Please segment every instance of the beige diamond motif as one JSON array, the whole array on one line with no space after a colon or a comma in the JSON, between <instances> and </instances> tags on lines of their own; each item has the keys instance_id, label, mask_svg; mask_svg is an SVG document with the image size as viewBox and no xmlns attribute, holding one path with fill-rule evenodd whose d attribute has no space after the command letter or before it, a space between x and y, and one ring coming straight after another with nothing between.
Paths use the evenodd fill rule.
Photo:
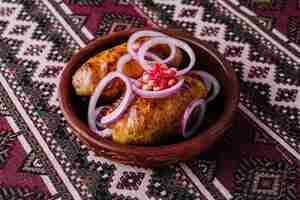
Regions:
<instances>
[{"instance_id":1,"label":"beige diamond motif","mask_svg":"<svg viewBox=\"0 0 300 200\"><path fill-rule=\"evenodd\" d=\"M191 23L195 22L199 22L200 19L201 21L203 14L203 8L195 6L185 5L180 5L175 7L174 18L175 20L180 21L187 21Z\"/></svg>"}]
</instances>

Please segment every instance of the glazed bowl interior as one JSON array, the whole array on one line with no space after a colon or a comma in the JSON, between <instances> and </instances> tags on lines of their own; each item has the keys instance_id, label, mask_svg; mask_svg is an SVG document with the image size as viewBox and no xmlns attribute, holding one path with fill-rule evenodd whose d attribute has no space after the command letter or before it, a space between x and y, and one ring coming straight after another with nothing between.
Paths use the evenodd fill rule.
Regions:
<instances>
[{"instance_id":1,"label":"glazed bowl interior","mask_svg":"<svg viewBox=\"0 0 300 200\"><path fill-rule=\"evenodd\" d=\"M182 33L163 32L186 42L192 47L196 55L196 64L193 70L203 70L208 72L214 76L219 82L221 86L221 91L217 98L208 104L205 120L198 133L188 139L157 146L140 146L119 144L115 143L108 139L101 138L95 134L88 128L87 117L88 98L78 97L72 85L72 76L79 67L90 58L101 51L108 49L127 41L129 37L135 30L116 33L95 40L72 57L70 61L64 70L59 88L60 96L60 105L66 119L77 135L84 142L96 151L98 148L102 151L109 151L126 156L130 159L139 154L146 156L168 156L176 160L182 160L189 159L189 156L184 156L187 151L195 151L191 154L196 155L203 151L213 144L218 137L230 126L233 115L238 102L239 92L238 82L234 71L224 59L224 58L206 44L186 34ZM185 66L188 62L184 55L183 64Z\"/></svg>"}]
</instances>

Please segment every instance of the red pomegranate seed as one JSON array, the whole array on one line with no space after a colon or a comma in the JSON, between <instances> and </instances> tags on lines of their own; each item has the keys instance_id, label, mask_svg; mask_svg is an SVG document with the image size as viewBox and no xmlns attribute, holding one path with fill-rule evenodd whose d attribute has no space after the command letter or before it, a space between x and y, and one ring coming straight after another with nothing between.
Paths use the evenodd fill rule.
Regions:
<instances>
[{"instance_id":1,"label":"red pomegranate seed","mask_svg":"<svg viewBox=\"0 0 300 200\"><path fill-rule=\"evenodd\" d=\"M161 69L165 70L169 68L168 67L166 64L161 64Z\"/></svg>"},{"instance_id":2,"label":"red pomegranate seed","mask_svg":"<svg viewBox=\"0 0 300 200\"><path fill-rule=\"evenodd\" d=\"M139 80L136 82L136 86L139 88L141 88L143 86L144 82L143 80Z\"/></svg>"},{"instance_id":3,"label":"red pomegranate seed","mask_svg":"<svg viewBox=\"0 0 300 200\"><path fill-rule=\"evenodd\" d=\"M150 70L154 72L160 72L161 71L160 64L156 63L154 64L153 64Z\"/></svg>"},{"instance_id":4,"label":"red pomegranate seed","mask_svg":"<svg viewBox=\"0 0 300 200\"><path fill-rule=\"evenodd\" d=\"M155 82L154 80L149 80L148 83L149 85L153 86Z\"/></svg>"},{"instance_id":5,"label":"red pomegranate seed","mask_svg":"<svg viewBox=\"0 0 300 200\"><path fill-rule=\"evenodd\" d=\"M154 82L153 86L154 84L154 88L155 87L159 86L160 82L160 80L153 80Z\"/></svg>"},{"instance_id":6,"label":"red pomegranate seed","mask_svg":"<svg viewBox=\"0 0 300 200\"><path fill-rule=\"evenodd\" d=\"M147 85L149 84L144 84L142 87L143 90L152 90L152 86Z\"/></svg>"},{"instance_id":7,"label":"red pomegranate seed","mask_svg":"<svg viewBox=\"0 0 300 200\"><path fill-rule=\"evenodd\" d=\"M155 91L157 91L161 90L160 87L153 87L154 92Z\"/></svg>"},{"instance_id":8,"label":"red pomegranate seed","mask_svg":"<svg viewBox=\"0 0 300 200\"><path fill-rule=\"evenodd\" d=\"M160 88L163 89L167 88L168 84L168 81L164 79L161 79L159 85Z\"/></svg>"},{"instance_id":9,"label":"red pomegranate seed","mask_svg":"<svg viewBox=\"0 0 300 200\"><path fill-rule=\"evenodd\" d=\"M175 84L176 82L176 80L174 79L170 79L168 82L168 86L171 86Z\"/></svg>"},{"instance_id":10,"label":"red pomegranate seed","mask_svg":"<svg viewBox=\"0 0 300 200\"><path fill-rule=\"evenodd\" d=\"M150 74L144 74L143 77L143 81L147 81L146 82L148 81L150 76L148 75Z\"/></svg>"}]
</instances>

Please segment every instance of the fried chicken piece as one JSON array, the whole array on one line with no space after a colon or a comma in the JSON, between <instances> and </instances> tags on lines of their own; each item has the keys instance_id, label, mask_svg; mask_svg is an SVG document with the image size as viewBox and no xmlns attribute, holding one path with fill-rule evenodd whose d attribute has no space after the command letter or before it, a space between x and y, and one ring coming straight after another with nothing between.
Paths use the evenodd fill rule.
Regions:
<instances>
[{"instance_id":1,"label":"fried chicken piece","mask_svg":"<svg viewBox=\"0 0 300 200\"><path fill-rule=\"evenodd\" d=\"M119 58L127 53L127 43L123 43L110 49L103 51L91 58L80 67L75 73L72 78L72 84L75 90L77 95L82 96L90 96L96 87L99 81L105 77L109 72L116 70L116 65ZM113 80L103 92L102 98L111 97L115 97L122 93L124 88L122 80ZM139 64L133 60L124 65L124 74L130 77L134 78L138 78L143 72L143 70ZM168 46L164 45L158 45L151 51L158 51L160 56L167 56L169 51ZM182 59L182 55L181 51L177 48L175 57L170 64L179 65Z\"/></svg>"},{"instance_id":2,"label":"fried chicken piece","mask_svg":"<svg viewBox=\"0 0 300 200\"><path fill-rule=\"evenodd\" d=\"M202 81L190 76L186 76L184 88L183 88L174 95L164 98L159 98L147 99L139 97L135 98L128 109L127 113L119 120L110 126L112 129L112 138L114 142L125 144L144 145L155 145L169 142L181 133L178 130L180 129L182 113L183 113L187 105L195 98L204 98L208 95L206 89Z\"/></svg>"}]
</instances>

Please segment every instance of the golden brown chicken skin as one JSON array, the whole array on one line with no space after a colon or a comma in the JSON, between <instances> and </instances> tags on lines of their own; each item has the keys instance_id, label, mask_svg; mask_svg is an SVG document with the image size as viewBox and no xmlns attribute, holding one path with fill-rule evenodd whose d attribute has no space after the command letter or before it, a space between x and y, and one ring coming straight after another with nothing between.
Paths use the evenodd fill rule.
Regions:
<instances>
[{"instance_id":1,"label":"golden brown chicken skin","mask_svg":"<svg viewBox=\"0 0 300 200\"><path fill-rule=\"evenodd\" d=\"M187 105L195 98L204 98L207 96L207 92L202 81L194 77L186 76L185 79L185 86L174 95L164 98L159 98L147 99L139 97L135 98L128 109L127 113L119 120L110 126L112 129L112 138L114 142L125 144L144 145L154 145L169 142L173 140L179 134L178 130L180 129L182 113L183 113Z\"/></svg>"},{"instance_id":2,"label":"golden brown chicken skin","mask_svg":"<svg viewBox=\"0 0 300 200\"><path fill-rule=\"evenodd\" d=\"M77 95L82 96L90 96L96 87L99 81L105 77L108 73L115 70L117 62L119 58L127 53L127 47L126 43L122 43L124 44L119 45L107 50L101 52L97 54L91 58L78 69L75 73L72 79L72 83ZM143 71L141 67L134 61L131 61L125 65L125 73L131 77L136 78L140 76ZM113 96L117 96L120 91L122 87L122 82L119 80L115 80L110 83L107 89L103 93L102 97Z\"/></svg>"},{"instance_id":3,"label":"golden brown chicken skin","mask_svg":"<svg viewBox=\"0 0 300 200\"><path fill-rule=\"evenodd\" d=\"M118 59L127 53L127 43L123 43L110 49L103 51L97 54L82 65L75 73L72 78L72 84L75 90L77 95L82 96L90 96L96 87L99 81L105 77L109 72L116 70L116 67ZM123 90L122 81L118 80L113 80L104 91L101 98L111 97L115 97L119 95ZM143 70L139 64L133 60L125 64L123 73L130 77L134 78L138 78L143 72ZM165 45L159 45L153 48L153 51L159 50L161 56L168 56L169 48ZM179 65L182 59L181 51L177 48L175 57L170 64Z\"/></svg>"}]
</instances>

